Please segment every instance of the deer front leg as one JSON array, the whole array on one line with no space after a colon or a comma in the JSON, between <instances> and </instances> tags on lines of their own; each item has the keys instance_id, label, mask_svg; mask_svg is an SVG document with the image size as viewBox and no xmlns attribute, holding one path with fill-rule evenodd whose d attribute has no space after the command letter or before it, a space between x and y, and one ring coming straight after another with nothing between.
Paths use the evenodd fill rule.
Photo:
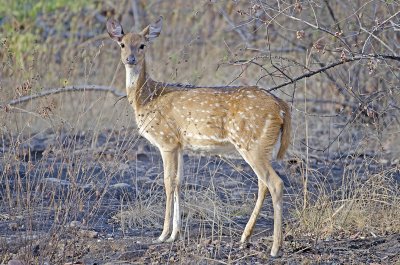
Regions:
<instances>
[{"instance_id":1,"label":"deer front leg","mask_svg":"<svg viewBox=\"0 0 400 265\"><path fill-rule=\"evenodd\" d=\"M164 223L162 232L158 239L153 242L158 243L165 242L169 234L170 230L170 226L172 210L173 196L175 189L177 177L178 169L178 157L179 153L178 150L166 151L161 150L162 160L163 158L164 176L164 182L166 197L166 206ZM179 205L178 208L179 211ZM179 199L178 202L179 204Z\"/></svg>"},{"instance_id":2,"label":"deer front leg","mask_svg":"<svg viewBox=\"0 0 400 265\"><path fill-rule=\"evenodd\" d=\"M174 186L173 185L174 191L174 200L173 225L173 229L170 238L166 241L169 242L173 242L178 239L181 224L180 203L180 183L183 173L183 157L182 152L178 152L178 167L176 177L174 181L173 180Z\"/></svg>"}]
</instances>

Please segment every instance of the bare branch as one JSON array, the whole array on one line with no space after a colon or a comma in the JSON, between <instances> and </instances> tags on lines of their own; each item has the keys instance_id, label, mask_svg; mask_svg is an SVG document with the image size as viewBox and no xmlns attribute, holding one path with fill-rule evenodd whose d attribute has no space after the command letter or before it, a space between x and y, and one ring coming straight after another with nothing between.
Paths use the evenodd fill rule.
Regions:
<instances>
[{"instance_id":1,"label":"bare branch","mask_svg":"<svg viewBox=\"0 0 400 265\"><path fill-rule=\"evenodd\" d=\"M325 4L327 7L330 14L330 15L335 23L339 33L340 32L342 31L342 30L339 24L339 23L336 18L333 10L331 6L330 5L328 0L324 0Z\"/></svg>"},{"instance_id":2,"label":"bare branch","mask_svg":"<svg viewBox=\"0 0 400 265\"><path fill-rule=\"evenodd\" d=\"M0 105L0 109L8 105L12 106L16 105L45 96L57 94L67 92L81 92L90 91L105 92L109 92L118 97L122 97L126 96L125 93L120 92L116 90L116 89L112 87L92 85L80 85L76 86L72 86L57 88L52 88L44 90L36 94L28 95L20 97L16 99L10 101L4 104Z\"/></svg>"},{"instance_id":3,"label":"bare branch","mask_svg":"<svg viewBox=\"0 0 400 265\"><path fill-rule=\"evenodd\" d=\"M400 57L398 56L390 55L370 54L372 55L366 55L356 56L352 58L347 58L343 60L330 64L317 70L311 71L308 72L293 79L292 80L279 85L268 89L268 91L272 91L276 90L280 88L296 82L300 80L305 78L310 77L319 73L324 72L339 65L341 65L349 62L367 59L376 58L388 59L400 61Z\"/></svg>"}]
</instances>

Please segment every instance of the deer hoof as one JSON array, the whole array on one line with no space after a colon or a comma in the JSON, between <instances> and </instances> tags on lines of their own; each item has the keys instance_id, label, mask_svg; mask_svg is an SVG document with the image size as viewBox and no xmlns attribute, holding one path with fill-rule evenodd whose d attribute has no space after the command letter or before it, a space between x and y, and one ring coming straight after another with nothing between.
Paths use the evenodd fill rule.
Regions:
<instances>
[{"instance_id":1,"label":"deer hoof","mask_svg":"<svg viewBox=\"0 0 400 265\"><path fill-rule=\"evenodd\" d=\"M154 244L159 244L165 242L165 240L160 238L158 238L154 240L151 242Z\"/></svg>"}]
</instances>

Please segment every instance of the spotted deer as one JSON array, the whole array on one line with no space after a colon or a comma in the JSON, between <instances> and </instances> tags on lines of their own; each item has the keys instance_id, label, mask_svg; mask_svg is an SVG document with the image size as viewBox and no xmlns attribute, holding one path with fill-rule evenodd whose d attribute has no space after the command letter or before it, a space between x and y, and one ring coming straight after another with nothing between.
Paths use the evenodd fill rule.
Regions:
<instances>
[{"instance_id":1,"label":"spotted deer","mask_svg":"<svg viewBox=\"0 0 400 265\"><path fill-rule=\"evenodd\" d=\"M162 28L162 17L158 21L146 27L139 33L125 33L120 23L113 19L107 20L107 30L112 39L120 45L121 51L121 59L126 69L126 87L127 99L133 108L139 133L159 149L162 157L164 172L164 181L166 197L166 206L164 223L162 233L154 242L172 242L178 239L181 222L180 203L180 184L183 172L183 150L198 150L219 154L230 153L236 150L251 167L258 177L258 197L253 211L241 237L241 242L246 242L251 234L268 190L272 197L274 212L274 221L273 244L271 251L271 256L277 256L282 244L282 204L283 182L271 165L272 152L280 137L280 145L277 155L278 160L283 157L290 143L291 114L287 103L267 92L255 86L225 87L197 87L153 81L147 73L145 56L150 42L159 36ZM172 232L170 233L172 218Z\"/></svg>"}]
</instances>

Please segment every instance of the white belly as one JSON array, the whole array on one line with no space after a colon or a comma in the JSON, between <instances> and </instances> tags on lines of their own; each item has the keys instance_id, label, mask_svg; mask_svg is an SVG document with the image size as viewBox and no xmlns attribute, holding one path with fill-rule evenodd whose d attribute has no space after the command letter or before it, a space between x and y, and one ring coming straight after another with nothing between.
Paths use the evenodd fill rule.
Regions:
<instances>
[{"instance_id":1,"label":"white belly","mask_svg":"<svg viewBox=\"0 0 400 265\"><path fill-rule=\"evenodd\" d=\"M230 156L234 155L236 157L238 154L234 145L228 141L217 141L209 139L208 140L204 139L193 139L193 138L188 141L185 141L183 148L184 150L202 153L210 154L215 155Z\"/></svg>"}]
</instances>

